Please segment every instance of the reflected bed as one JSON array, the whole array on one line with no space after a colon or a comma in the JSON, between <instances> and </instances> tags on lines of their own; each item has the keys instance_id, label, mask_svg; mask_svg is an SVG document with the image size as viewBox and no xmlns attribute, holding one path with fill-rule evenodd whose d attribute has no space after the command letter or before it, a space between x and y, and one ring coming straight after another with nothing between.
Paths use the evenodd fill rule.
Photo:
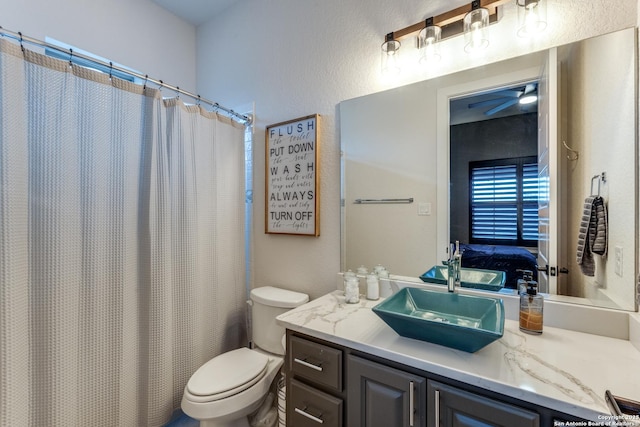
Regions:
<instances>
[{"instance_id":1,"label":"reflected bed","mask_svg":"<svg viewBox=\"0 0 640 427\"><path fill-rule=\"evenodd\" d=\"M461 244L460 248L462 252L462 267L504 271L506 275L504 288L516 288L518 279L522 277L522 273L516 270L529 270L533 272L534 280L537 280L537 258L528 250L524 248L512 246L470 244Z\"/></svg>"}]
</instances>

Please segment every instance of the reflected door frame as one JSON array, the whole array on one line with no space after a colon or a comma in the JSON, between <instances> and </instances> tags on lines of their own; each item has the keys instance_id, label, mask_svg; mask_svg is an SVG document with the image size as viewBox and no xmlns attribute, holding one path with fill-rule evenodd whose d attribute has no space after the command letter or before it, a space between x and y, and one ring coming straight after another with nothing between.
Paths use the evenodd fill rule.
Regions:
<instances>
[{"instance_id":1,"label":"reflected door frame","mask_svg":"<svg viewBox=\"0 0 640 427\"><path fill-rule=\"evenodd\" d=\"M446 259L448 246L450 241L450 194L449 190L450 168L450 100L509 86L514 86L540 79L541 70L540 66L534 66L512 72L441 88L437 92L437 183L437 255ZM555 244L556 236L551 234L549 244Z\"/></svg>"},{"instance_id":2,"label":"reflected door frame","mask_svg":"<svg viewBox=\"0 0 640 427\"><path fill-rule=\"evenodd\" d=\"M558 207L561 195L558 175L559 171L558 164L558 70L557 48L551 48L540 76L539 90L538 123L538 150L539 184L539 224L538 265L543 266L544 270L540 270L538 276L540 292L558 294L558 247L559 225L560 215Z\"/></svg>"}]
</instances>

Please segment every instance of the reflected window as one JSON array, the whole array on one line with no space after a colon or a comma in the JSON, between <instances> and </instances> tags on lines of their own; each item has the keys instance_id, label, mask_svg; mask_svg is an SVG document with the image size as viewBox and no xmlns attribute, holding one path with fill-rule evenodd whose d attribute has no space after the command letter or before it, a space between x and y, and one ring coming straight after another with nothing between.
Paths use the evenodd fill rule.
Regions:
<instances>
[{"instance_id":1,"label":"reflected window","mask_svg":"<svg viewBox=\"0 0 640 427\"><path fill-rule=\"evenodd\" d=\"M102 72L124 80L139 84L143 84L142 80L138 79L134 75L114 69L106 65L76 56L70 54L70 48L74 52L107 64L112 62L114 66L140 74L142 74L130 68L114 62L89 52L57 40L46 36L45 41L49 44L59 48L60 50L49 47L45 48L45 54L51 57L67 61L71 60L71 62L77 65Z\"/></svg>"},{"instance_id":2,"label":"reflected window","mask_svg":"<svg viewBox=\"0 0 640 427\"><path fill-rule=\"evenodd\" d=\"M472 243L496 244L528 246L536 246L538 238L538 170L536 156L474 162L469 162L470 190L470 234Z\"/></svg>"}]
</instances>

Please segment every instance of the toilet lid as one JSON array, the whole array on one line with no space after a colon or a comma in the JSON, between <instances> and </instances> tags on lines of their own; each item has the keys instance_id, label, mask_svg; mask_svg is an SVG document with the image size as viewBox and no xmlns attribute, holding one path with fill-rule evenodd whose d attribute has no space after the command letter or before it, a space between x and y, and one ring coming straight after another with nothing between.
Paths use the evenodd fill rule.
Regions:
<instances>
[{"instance_id":1,"label":"toilet lid","mask_svg":"<svg viewBox=\"0 0 640 427\"><path fill-rule=\"evenodd\" d=\"M265 355L246 348L241 348L220 355L212 359L199 368L188 381L187 388L190 393L197 396L209 396L221 394L229 395L237 393L254 384L266 371L269 358Z\"/></svg>"}]
</instances>

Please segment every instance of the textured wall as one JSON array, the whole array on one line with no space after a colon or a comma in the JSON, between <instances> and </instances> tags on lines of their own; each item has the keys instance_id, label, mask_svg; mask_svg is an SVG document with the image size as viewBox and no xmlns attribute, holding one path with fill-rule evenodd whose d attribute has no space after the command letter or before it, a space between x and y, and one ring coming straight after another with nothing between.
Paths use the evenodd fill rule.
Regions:
<instances>
[{"instance_id":1,"label":"textured wall","mask_svg":"<svg viewBox=\"0 0 640 427\"><path fill-rule=\"evenodd\" d=\"M380 0L269 0L244 0L212 21L199 27L197 35L198 73L197 80L199 92L228 105L244 105L255 100L256 110L254 185L254 286L277 285L310 293L314 298L335 288L335 272L340 271L340 151L338 105L340 101L457 70L464 69L635 25L637 21L637 0L607 1L590 1L587 8L582 0L549 0L549 30L537 41L520 40L515 35L515 5L504 6L504 19L492 28L492 44L485 57L470 57L462 52L462 36L445 42L442 53L447 53L438 69L409 73L392 82L383 82L380 77L380 46L385 34L467 2L461 0L426 3L422 0L404 0L401 4ZM319 238L264 234L264 129L267 125L313 113L322 114L321 139L321 234ZM407 40L403 45L411 47L412 41Z\"/></svg>"},{"instance_id":2,"label":"textured wall","mask_svg":"<svg viewBox=\"0 0 640 427\"><path fill-rule=\"evenodd\" d=\"M188 91L196 91L196 59L195 54L196 32L194 27L166 11L149 0L24 0L18 1L0 0L1 19L0 25L9 30L20 31L27 36L43 40L50 37L131 68L172 85L176 85Z\"/></svg>"}]
</instances>

